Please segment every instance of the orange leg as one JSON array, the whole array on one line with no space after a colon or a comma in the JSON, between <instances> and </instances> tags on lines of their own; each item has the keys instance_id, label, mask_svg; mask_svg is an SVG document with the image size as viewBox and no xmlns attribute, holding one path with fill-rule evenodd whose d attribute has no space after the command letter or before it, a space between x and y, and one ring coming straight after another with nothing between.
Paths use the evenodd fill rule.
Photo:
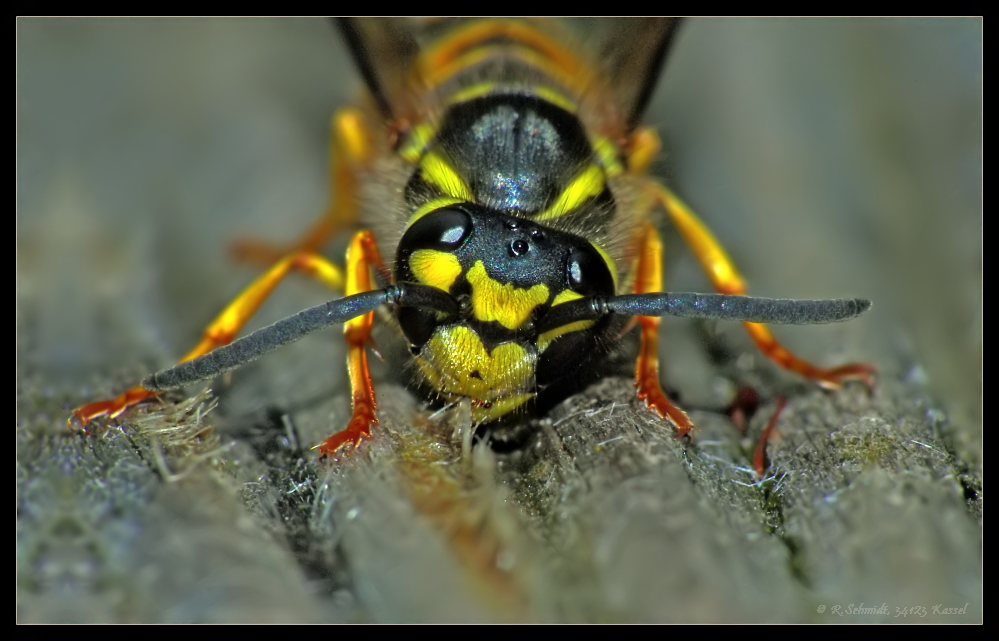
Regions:
<instances>
[{"instance_id":1,"label":"orange leg","mask_svg":"<svg viewBox=\"0 0 999 641\"><path fill-rule=\"evenodd\" d=\"M342 270L315 253L297 252L283 258L250 285L219 314L206 328L200 342L178 362L190 360L231 342L240 330L288 273L295 271L311 276L334 290L343 290L344 279ZM69 421L76 421L85 426L90 420L105 415L116 417L129 408L158 394L136 385L115 398L86 404L73 411Z\"/></svg>"},{"instance_id":2,"label":"orange leg","mask_svg":"<svg viewBox=\"0 0 999 641\"><path fill-rule=\"evenodd\" d=\"M768 464L766 453L766 447L772 436L773 431L776 427L779 417L785 407L787 402L785 398L778 396L777 400L778 404L776 409L762 432L754 452L753 461L753 468L758 478L762 479L766 471Z\"/></svg>"},{"instance_id":3,"label":"orange leg","mask_svg":"<svg viewBox=\"0 0 999 641\"><path fill-rule=\"evenodd\" d=\"M250 239L236 240L231 249L233 256L240 261L268 265L285 255L298 251L305 252L318 252L333 235L356 224L358 204L358 169L367 166L374 154L373 136L360 111L354 108L343 108L333 115L329 143L331 192L328 206L318 221L298 240L286 246L276 246L266 242Z\"/></svg>"},{"instance_id":4,"label":"orange leg","mask_svg":"<svg viewBox=\"0 0 999 641\"><path fill-rule=\"evenodd\" d=\"M733 262L717 239L691 209L666 187L650 180L648 184L653 196L659 201L709 277L715 290L722 294L744 295L747 287ZM746 322L742 324L762 353L778 365L816 382L822 387L834 389L847 380L862 380L869 388L873 386L875 369L868 364L854 363L832 368L820 368L796 356L780 344L766 325ZM638 130L632 137L629 164L639 166L630 168L639 170L648 164L648 160L658 148L659 141L653 130Z\"/></svg>"},{"instance_id":5,"label":"orange leg","mask_svg":"<svg viewBox=\"0 0 999 641\"><path fill-rule=\"evenodd\" d=\"M661 203L702 266L709 276L716 291L726 294L743 295L747 292L745 283L724 249L710 231L683 202L665 187L653 183ZM820 368L796 356L780 344L765 324L744 322L743 325L762 353L778 365L811 380L828 389L838 388L843 381L859 379L872 388L875 369L870 365L854 363L832 368Z\"/></svg>"},{"instance_id":6,"label":"orange leg","mask_svg":"<svg viewBox=\"0 0 999 641\"><path fill-rule=\"evenodd\" d=\"M659 377L658 339L661 319L657 317L643 317L636 317L641 327L641 338L639 354L636 365L635 383L638 388L638 398L643 400L662 417L671 421L676 427L678 436L683 436L693 429L694 425L685 412L671 403L662 390ZM659 234L652 225L645 225L640 243L639 255L634 294L663 292L663 279L662 244Z\"/></svg>"},{"instance_id":7,"label":"orange leg","mask_svg":"<svg viewBox=\"0 0 999 641\"><path fill-rule=\"evenodd\" d=\"M347 363L352 395L352 418L345 429L332 435L317 447L321 456L333 456L341 449L348 445L357 446L363 438L370 437L370 426L378 422L376 415L377 406L367 361L367 348L374 316L372 312L345 322L344 330L345 337L348 347ZM370 231L362 230L355 234L347 251L345 296L373 290L372 269L385 270L376 242Z\"/></svg>"}]
</instances>

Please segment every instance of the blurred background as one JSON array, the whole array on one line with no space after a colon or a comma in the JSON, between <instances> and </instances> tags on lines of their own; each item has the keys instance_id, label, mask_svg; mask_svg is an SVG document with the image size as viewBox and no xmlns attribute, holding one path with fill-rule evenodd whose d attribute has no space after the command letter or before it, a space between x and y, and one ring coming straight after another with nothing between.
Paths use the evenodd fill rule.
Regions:
<instances>
[{"instance_id":1,"label":"blurred background","mask_svg":"<svg viewBox=\"0 0 999 641\"><path fill-rule=\"evenodd\" d=\"M691 19L684 25L647 118L666 140L668 179L713 228L759 295L798 297L867 296L876 302L861 331L792 329L780 335L807 354L811 340L842 341L843 358L872 360L889 376L923 376L958 420L972 430L981 419L982 81L981 20L973 19ZM164 355L184 352L202 325L250 278L246 270L226 262L225 247L237 235L288 240L309 223L325 202L328 118L334 109L359 91L358 80L328 22L311 19L22 19L17 22L17 286L41 286L56 293L53 310L38 319L45 326L38 356L69 376L116 356L97 346L90 332L92 303L117 304L130 300L150 318L145 331L160 331ZM666 279L676 289L707 287L690 260L681 257ZM294 309L275 302L274 317ZM677 369L696 352L670 360Z\"/></svg>"},{"instance_id":2,"label":"blurred background","mask_svg":"<svg viewBox=\"0 0 999 641\"><path fill-rule=\"evenodd\" d=\"M876 302L850 358L873 358L885 376L920 376L947 402L954 418L973 430L980 421L981 386L982 194L981 22L976 19L819 19L692 20L686 26L657 99L656 116L669 141L673 182L719 233L757 294L801 296L863 295ZM808 342L808 328L780 332Z\"/></svg>"}]
</instances>

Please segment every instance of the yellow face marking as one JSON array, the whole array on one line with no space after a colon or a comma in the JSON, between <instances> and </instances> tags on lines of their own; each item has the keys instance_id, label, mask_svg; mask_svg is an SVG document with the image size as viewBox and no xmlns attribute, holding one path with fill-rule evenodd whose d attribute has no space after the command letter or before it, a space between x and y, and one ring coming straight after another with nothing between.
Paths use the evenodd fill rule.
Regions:
<instances>
[{"instance_id":1,"label":"yellow face marking","mask_svg":"<svg viewBox=\"0 0 999 641\"><path fill-rule=\"evenodd\" d=\"M484 423L494 421L511 412L535 396L533 393L525 393L511 396L491 402L488 406L482 405L473 405L471 414L473 423Z\"/></svg>"},{"instance_id":2,"label":"yellow face marking","mask_svg":"<svg viewBox=\"0 0 999 641\"><path fill-rule=\"evenodd\" d=\"M496 347L490 352L484 347L479 337L471 328L459 325L439 328L424 347L416 361L426 380L439 391L447 395L453 394L487 402L525 393L534 378L535 358L517 343L504 343Z\"/></svg>"},{"instance_id":3,"label":"yellow face marking","mask_svg":"<svg viewBox=\"0 0 999 641\"><path fill-rule=\"evenodd\" d=\"M431 152L426 154L420 162L421 176L427 182L437 187L447 195L467 202L473 199L472 192L459 174L437 152Z\"/></svg>"},{"instance_id":4,"label":"yellow face marking","mask_svg":"<svg viewBox=\"0 0 999 641\"><path fill-rule=\"evenodd\" d=\"M565 334L573 332L587 329L593 325L595 321L589 320L584 320L571 323L550 330L540 335L537 340L538 353L543 353L555 339ZM570 289L566 289L555 296L552 302L552 307L574 300L582 298L582 295Z\"/></svg>"},{"instance_id":5,"label":"yellow face marking","mask_svg":"<svg viewBox=\"0 0 999 641\"><path fill-rule=\"evenodd\" d=\"M576 321L548 331L540 335L537 340L538 353L543 353L550 345L554 340L561 336L572 332L585 330L591 327L595 321L590 320ZM565 289L555 296L552 302L552 307L574 300L584 297L580 294L570 289Z\"/></svg>"},{"instance_id":6,"label":"yellow face marking","mask_svg":"<svg viewBox=\"0 0 999 641\"><path fill-rule=\"evenodd\" d=\"M421 283L443 290L448 291L461 273L462 269L457 257L450 253L427 249L414 251L409 260L409 265L413 273Z\"/></svg>"},{"instance_id":7,"label":"yellow face marking","mask_svg":"<svg viewBox=\"0 0 999 641\"><path fill-rule=\"evenodd\" d=\"M591 320L585 320L581 321L576 321L548 331L540 335L537 340L537 348L539 353L543 353L548 348L552 342L561 336L574 332L586 330L593 326L595 321Z\"/></svg>"},{"instance_id":8,"label":"yellow face marking","mask_svg":"<svg viewBox=\"0 0 999 641\"><path fill-rule=\"evenodd\" d=\"M565 289L555 296L552 302L552 307L556 306L563 303L582 298L582 295L570 289Z\"/></svg>"},{"instance_id":9,"label":"yellow face marking","mask_svg":"<svg viewBox=\"0 0 999 641\"><path fill-rule=\"evenodd\" d=\"M533 217L534 220L542 221L554 219L574 210L590 198L599 195L605 188L604 171L597 165L591 163L572 180L549 208Z\"/></svg>"},{"instance_id":10,"label":"yellow face marking","mask_svg":"<svg viewBox=\"0 0 999 641\"><path fill-rule=\"evenodd\" d=\"M545 303L549 297L549 289L543 284L537 284L529 289L517 288L512 283L502 284L488 276L483 261L477 261L467 274L467 279L471 287L471 303L475 318L483 322L496 321L508 329L517 329L528 319L535 308Z\"/></svg>"}]
</instances>

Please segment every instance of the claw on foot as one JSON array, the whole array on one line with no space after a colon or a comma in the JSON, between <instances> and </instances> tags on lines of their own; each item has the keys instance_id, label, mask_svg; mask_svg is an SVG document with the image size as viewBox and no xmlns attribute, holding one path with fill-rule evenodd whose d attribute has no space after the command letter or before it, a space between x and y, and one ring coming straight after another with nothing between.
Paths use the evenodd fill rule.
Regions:
<instances>
[{"instance_id":1,"label":"claw on foot","mask_svg":"<svg viewBox=\"0 0 999 641\"><path fill-rule=\"evenodd\" d=\"M693 430L695 426L685 412L670 402L663 391L657 379L640 379L635 382L638 389L637 395L640 400L644 400L649 408L655 411L659 416L672 422L676 429L676 437L683 437Z\"/></svg>"},{"instance_id":2,"label":"claw on foot","mask_svg":"<svg viewBox=\"0 0 999 641\"><path fill-rule=\"evenodd\" d=\"M779 396L777 407L763 431L758 442L754 453L753 462L753 467L758 479L762 479L769 465L766 454L766 447L777 424L780 415L784 409L787 402L784 397Z\"/></svg>"},{"instance_id":3,"label":"claw on foot","mask_svg":"<svg viewBox=\"0 0 999 641\"><path fill-rule=\"evenodd\" d=\"M814 378L818 384L825 389L833 390L838 389L846 381L857 380L865 384L869 392L873 392L876 381L876 369L872 366L861 363L853 363L821 371Z\"/></svg>"},{"instance_id":4,"label":"claw on foot","mask_svg":"<svg viewBox=\"0 0 999 641\"><path fill-rule=\"evenodd\" d=\"M140 386L135 386L116 397L111 399L88 403L79 407L73 411L67 422L68 424L79 424L84 431L88 432L87 424L94 419L106 415L113 418L118 416L128 409L150 398L157 396L159 392L152 392Z\"/></svg>"},{"instance_id":5,"label":"claw on foot","mask_svg":"<svg viewBox=\"0 0 999 641\"><path fill-rule=\"evenodd\" d=\"M362 440L370 437L370 429L372 425L378 422L373 412L365 408L356 408L353 417L345 429L332 435L313 449L317 449L320 457L328 457L334 460L339 460L337 456L343 450L341 456L357 448ZM349 445L352 450L345 450Z\"/></svg>"},{"instance_id":6,"label":"claw on foot","mask_svg":"<svg viewBox=\"0 0 999 641\"><path fill-rule=\"evenodd\" d=\"M738 388L735 397L731 403L725 408L724 413L729 417L733 424L740 433L745 434L749 421L755 414L760 404L760 398L758 392L753 388L747 385L743 385Z\"/></svg>"}]
</instances>

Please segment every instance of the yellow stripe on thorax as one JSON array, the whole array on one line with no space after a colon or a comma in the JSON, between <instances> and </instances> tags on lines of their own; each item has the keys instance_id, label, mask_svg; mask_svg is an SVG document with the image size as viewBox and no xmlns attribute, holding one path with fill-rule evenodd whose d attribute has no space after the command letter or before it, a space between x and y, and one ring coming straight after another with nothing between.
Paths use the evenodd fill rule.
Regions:
<instances>
[{"instance_id":1,"label":"yellow stripe on thorax","mask_svg":"<svg viewBox=\"0 0 999 641\"><path fill-rule=\"evenodd\" d=\"M430 122L424 122L414 126L406 135L398 150L398 154L407 161L413 164L418 163L430 145L437 133L437 125ZM509 87L501 83L491 82L482 82L464 87L446 99L445 103L448 107L471 100L496 93L500 94L511 91ZM577 105L563 94L551 88L543 86L537 86L531 89L531 93L571 113L576 113ZM522 87L517 89L522 92Z\"/></svg>"},{"instance_id":2,"label":"yellow stripe on thorax","mask_svg":"<svg viewBox=\"0 0 999 641\"><path fill-rule=\"evenodd\" d=\"M457 171L438 153L431 151L424 156L420 161L421 176L425 181L441 190L445 195L468 201L474 199L471 190Z\"/></svg>"},{"instance_id":3,"label":"yellow stripe on thorax","mask_svg":"<svg viewBox=\"0 0 999 641\"><path fill-rule=\"evenodd\" d=\"M597 165L591 163L573 179L556 199L554 203L545 210L536 215L532 218L539 221L552 220L575 210L591 198L597 196L604 190L606 185L603 170Z\"/></svg>"},{"instance_id":4,"label":"yellow stripe on thorax","mask_svg":"<svg viewBox=\"0 0 999 641\"><path fill-rule=\"evenodd\" d=\"M436 134L436 127L427 121L414 126L405 137L398 150L399 155L407 161L413 164L418 162Z\"/></svg>"}]
</instances>

